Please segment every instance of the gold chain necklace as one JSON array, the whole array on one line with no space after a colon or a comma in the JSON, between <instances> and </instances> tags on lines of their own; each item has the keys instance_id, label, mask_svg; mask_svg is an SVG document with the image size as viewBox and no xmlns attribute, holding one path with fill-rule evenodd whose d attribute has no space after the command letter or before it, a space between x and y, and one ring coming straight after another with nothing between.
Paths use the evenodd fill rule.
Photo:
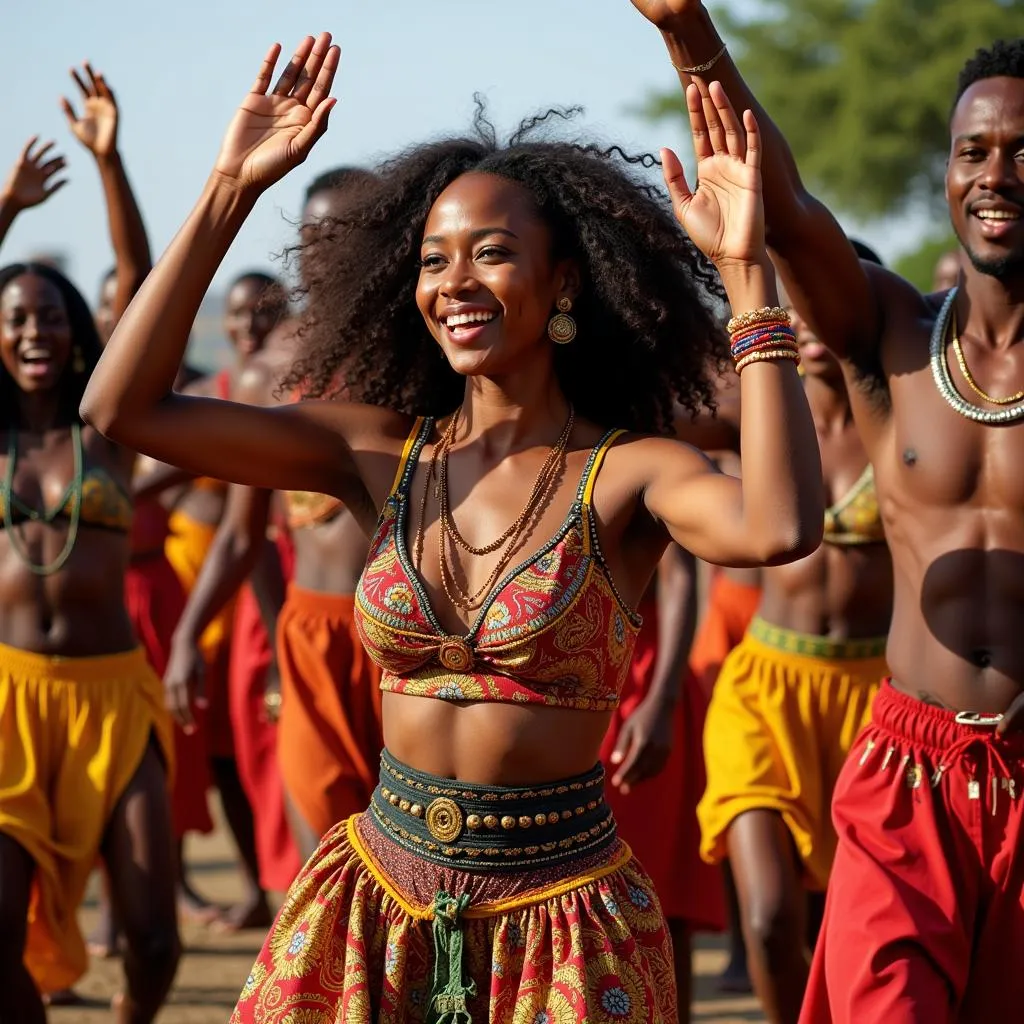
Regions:
<instances>
[{"instance_id":1,"label":"gold chain necklace","mask_svg":"<svg viewBox=\"0 0 1024 1024\"><path fill-rule=\"evenodd\" d=\"M1000 398L989 395L977 384L968 367L958 331L955 324L955 313L954 316L953 348L962 376L972 391L986 401L995 405L1004 406L1017 403L1024 399L1024 389L1012 395Z\"/></svg>"},{"instance_id":2,"label":"gold chain necklace","mask_svg":"<svg viewBox=\"0 0 1024 1024\"><path fill-rule=\"evenodd\" d=\"M439 506L439 536L438 547L440 579L445 593L453 605L467 611L479 608L528 536L527 528L535 512L547 499L558 475L557 470L564 457L574 422L574 411L571 407L565 427L545 461L523 510L509 528L493 543L476 549L461 537L452 519L447 484L447 463L448 453L454 441L456 414L435 447L431 457L420 505L420 514L414 549L418 564L422 564L422 555L427 503L431 479L437 478L436 494ZM479 555L493 552L507 541L507 546L484 584L472 595L461 585L448 561L447 547L458 544L471 553Z\"/></svg>"}]
</instances>

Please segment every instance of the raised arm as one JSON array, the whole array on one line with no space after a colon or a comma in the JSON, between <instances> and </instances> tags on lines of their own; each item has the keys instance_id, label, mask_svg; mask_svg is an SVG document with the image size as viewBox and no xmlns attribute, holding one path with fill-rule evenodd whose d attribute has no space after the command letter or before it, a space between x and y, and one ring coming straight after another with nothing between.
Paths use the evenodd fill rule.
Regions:
<instances>
[{"instance_id":1,"label":"raised arm","mask_svg":"<svg viewBox=\"0 0 1024 1024\"><path fill-rule=\"evenodd\" d=\"M39 136L33 136L26 143L14 164L0 192L0 246L18 214L31 207L42 203L66 184L67 179L58 176L65 166L65 159L59 155L46 157L54 145L53 140L37 147Z\"/></svg>"},{"instance_id":2,"label":"raised arm","mask_svg":"<svg viewBox=\"0 0 1024 1024\"><path fill-rule=\"evenodd\" d=\"M328 32L303 40L272 89L272 80L281 48L275 44L266 55L253 86L231 122L212 173L195 208L149 276L117 326L87 386L82 405L83 418L113 440L156 459L204 475L259 487L321 491L349 499L359 486L343 427L353 410L331 402L303 403L269 409L174 393L173 386L198 309L229 246L261 193L303 161L325 129L334 100L329 97L340 55Z\"/></svg>"},{"instance_id":3,"label":"raised arm","mask_svg":"<svg viewBox=\"0 0 1024 1024\"><path fill-rule=\"evenodd\" d=\"M129 182L117 144L119 121L119 112L114 95L103 77L86 62L81 75L72 68L71 74L81 94L83 110L80 118L67 98L62 98L61 105L73 134L94 156L99 172L104 194L111 240L115 256L116 287L112 312L113 322L116 323L141 285L152 266L149 244L141 214Z\"/></svg>"},{"instance_id":4,"label":"raised arm","mask_svg":"<svg viewBox=\"0 0 1024 1024\"><path fill-rule=\"evenodd\" d=\"M704 560L729 565L760 565L790 561L814 551L821 541L824 509L820 458L815 430L796 368L796 343L786 315L779 310L775 274L765 248L759 168L759 132L753 113L745 110L741 123L721 89L710 106L692 84L686 93L698 163L698 188L691 192L678 159L669 149L662 152L666 180L681 227L719 270L737 323L730 326L740 390L740 448L743 471L741 482L718 473L709 461L674 441L651 437L638 445L637 469L644 475L644 501L649 512L666 526L674 541Z\"/></svg>"},{"instance_id":5,"label":"raised arm","mask_svg":"<svg viewBox=\"0 0 1024 1024\"><path fill-rule=\"evenodd\" d=\"M808 193L801 180L789 145L744 81L701 0L631 0L636 8L659 29L684 90L692 82L699 87L704 105L711 105L708 82L717 81L725 91L736 110L752 109L763 138L762 173L768 243L794 305L840 358L876 352L881 334L881 316L869 276L840 226L825 206Z\"/></svg>"}]
</instances>

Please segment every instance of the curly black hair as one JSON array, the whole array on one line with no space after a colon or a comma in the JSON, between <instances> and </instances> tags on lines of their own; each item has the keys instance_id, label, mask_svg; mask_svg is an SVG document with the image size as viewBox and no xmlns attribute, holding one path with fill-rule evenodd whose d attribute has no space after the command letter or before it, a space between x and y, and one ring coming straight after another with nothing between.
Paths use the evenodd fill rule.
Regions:
<instances>
[{"instance_id":1,"label":"curly black hair","mask_svg":"<svg viewBox=\"0 0 1024 1024\"><path fill-rule=\"evenodd\" d=\"M989 48L979 48L976 52L964 65L959 75L953 105L954 109L965 92L978 81L995 77L1024 78L1024 37L997 40Z\"/></svg>"},{"instance_id":2,"label":"curly black hair","mask_svg":"<svg viewBox=\"0 0 1024 1024\"><path fill-rule=\"evenodd\" d=\"M670 431L674 401L692 412L714 408L714 379L727 353L727 343L713 309L723 296L717 272L678 227L663 191L641 180L636 168L657 166L656 157L628 155L620 148L549 139L545 131L555 119L569 120L580 108L554 109L528 119L501 145L478 96L472 135L420 144L379 165L372 177L354 182L345 214L320 231L315 278L307 282L307 311L300 357L283 388L300 388L311 397L333 396L344 390L363 401L414 414L444 415L456 408L464 396L465 382L441 357L415 303L423 229L433 204L448 185L467 172L487 172L517 183L527 189L552 234L555 259L575 257L584 281L572 313L578 324L578 340L554 350L555 367L561 387L578 412L598 424L640 431Z\"/></svg>"},{"instance_id":3,"label":"curly black hair","mask_svg":"<svg viewBox=\"0 0 1024 1024\"><path fill-rule=\"evenodd\" d=\"M60 394L58 414L61 423L81 422L78 411L87 382L101 354L102 344L87 302L70 280L52 266L31 262L10 264L0 270L0 296L12 280L24 274L32 274L44 278L54 285L62 296L70 327L72 351L81 356L82 368L80 373L75 371L73 358L69 358L63 370L59 384ZM0 427L7 429L18 426L18 411L17 386L5 369L0 365Z\"/></svg>"}]
</instances>

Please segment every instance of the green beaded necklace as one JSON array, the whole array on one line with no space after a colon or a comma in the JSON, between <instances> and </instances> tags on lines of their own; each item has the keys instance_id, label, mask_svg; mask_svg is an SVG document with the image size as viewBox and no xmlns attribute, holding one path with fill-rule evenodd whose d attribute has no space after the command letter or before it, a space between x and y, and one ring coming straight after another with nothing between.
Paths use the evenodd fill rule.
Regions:
<instances>
[{"instance_id":1,"label":"green beaded necklace","mask_svg":"<svg viewBox=\"0 0 1024 1024\"><path fill-rule=\"evenodd\" d=\"M14 492L13 486L17 459L17 429L12 427L9 432L7 469L0 493L4 499L3 522L13 551L32 573L41 576L53 575L62 568L72 553L77 539L83 499L84 465L80 423L71 425L74 461L74 473L72 482L62 501L52 510L40 512L24 503ZM63 510L69 498L72 502L67 538L63 548L55 560L46 566L34 563L18 536L11 518L12 512L15 508L30 521L51 524Z\"/></svg>"}]
</instances>

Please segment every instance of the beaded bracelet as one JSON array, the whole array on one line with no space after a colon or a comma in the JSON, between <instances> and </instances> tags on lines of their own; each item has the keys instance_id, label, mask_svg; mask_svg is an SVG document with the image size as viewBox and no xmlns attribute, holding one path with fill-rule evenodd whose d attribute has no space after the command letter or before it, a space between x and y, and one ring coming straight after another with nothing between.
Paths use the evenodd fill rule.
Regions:
<instances>
[{"instance_id":1,"label":"beaded bracelet","mask_svg":"<svg viewBox=\"0 0 1024 1024\"><path fill-rule=\"evenodd\" d=\"M758 350L745 356L737 362L735 367L737 374L741 373L747 366L755 362L789 360L799 363L800 359L799 352L794 348L772 348L774 349Z\"/></svg>"},{"instance_id":2,"label":"beaded bracelet","mask_svg":"<svg viewBox=\"0 0 1024 1024\"><path fill-rule=\"evenodd\" d=\"M750 330L739 336L734 337L731 344L731 354L733 359L737 360L750 351L773 347L790 347L796 345L795 335L791 328L778 324L772 326Z\"/></svg>"},{"instance_id":3,"label":"beaded bracelet","mask_svg":"<svg viewBox=\"0 0 1024 1024\"><path fill-rule=\"evenodd\" d=\"M763 307L758 309L750 310L732 317L728 322L726 327L728 334L733 335L742 330L760 324L772 322L779 322L789 326L791 322L791 318L787 310L781 307Z\"/></svg>"}]
</instances>

